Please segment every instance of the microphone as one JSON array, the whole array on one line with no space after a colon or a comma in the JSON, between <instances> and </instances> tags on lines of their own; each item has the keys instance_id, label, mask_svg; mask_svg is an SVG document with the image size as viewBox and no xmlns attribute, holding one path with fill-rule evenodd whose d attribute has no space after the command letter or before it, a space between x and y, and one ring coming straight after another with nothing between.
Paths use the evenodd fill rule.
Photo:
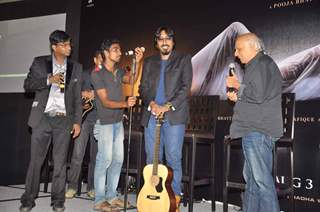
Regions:
<instances>
[{"instance_id":1,"label":"microphone","mask_svg":"<svg viewBox=\"0 0 320 212\"><path fill-rule=\"evenodd\" d=\"M229 66L229 76L233 76L233 73L231 72L235 72L235 64L234 63L230 63Z\"/></svg>"},{"instance_id":2,"label":"microphone","mask_svg":"<svg viewBox=\"0 0 320 212\"><path fill-rule=\"evenodd\" d=\"M133 50L129 50L125 52L126 57L127 56L131 56L134 55L135 51ZM145 52L145 47L140 47L140 49L143 51L141 52Z\"/></svg>"},{"instance_id":3,"label":"microphone","mask_svg":"<svg viewBox=\"0 0 320 212\"><path fill-rule=\"evenodd\" d=\"M59 82L60 92L63 93L64 93L65 87L64 72L59 73L61 74L60 83Z\"/></svg>"},{"instance_id":4,"label":"microphone","mask_svg":"<svg viewBox=\"0 0 320 212\"><path fill-rule=\"evenodd\" d=\"M229 66L229 77L232 77L234 72L235 72L235 64L234 63L230 63ZM227 92L237 92L238 90L236 88L232 87L227 87Z\"/></svg>"}]
</instances>

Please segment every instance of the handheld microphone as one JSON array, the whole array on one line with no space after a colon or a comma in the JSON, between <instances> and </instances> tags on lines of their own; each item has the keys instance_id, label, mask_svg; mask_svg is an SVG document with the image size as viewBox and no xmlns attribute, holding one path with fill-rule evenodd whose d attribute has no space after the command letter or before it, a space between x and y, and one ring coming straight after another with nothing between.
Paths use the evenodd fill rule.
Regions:
<instances>
[{"instance_id":1,"label":"handheld microphone","mask_svg":"<svg viewBox=\"0 0 320 212\"><path fill-rule=\"evenodd\" d=\"M64 93L65 87L64 72L62 72L60 73L62 77L61 76L59 86L60 88L60 92L63 93Z\"/></svg>"},{"instance_id":2,"label":"handheld microphone","mask_svg":"<svg viewBox=\"0 0 320 212\"><path fill-rule=\"evenodd\" d=\"M234 63L230 63L229 66L229 77L232 77L234 72L235 72L235 64ZM227 92L237 92L238 90L236 88L232 87L227 87Z\"/></svg>"},{"instance_id":3,"label":"handheld microphone","mask_svg":"<svg viewBox=\"0 0 320 212\"><path fill-rule=\"evenodd\" d=\"M229 76L233 76L233 74L235 71L235 64L234 63L230 63L229 66Z\"/></svg>"},{"instance_id":4,"label":"handheld microphone","mask_svg":"<svg viewBox=\"0 0 320 212\"><path fill-rule=\"evenodd\" d=\"M133 50L129 50L125 52L126 57L127 56L131 56L134 55L135 51ZM140 47L140 49L143 51L141 52L145 52L145 47Z\"/></svg>"}]
</instances>

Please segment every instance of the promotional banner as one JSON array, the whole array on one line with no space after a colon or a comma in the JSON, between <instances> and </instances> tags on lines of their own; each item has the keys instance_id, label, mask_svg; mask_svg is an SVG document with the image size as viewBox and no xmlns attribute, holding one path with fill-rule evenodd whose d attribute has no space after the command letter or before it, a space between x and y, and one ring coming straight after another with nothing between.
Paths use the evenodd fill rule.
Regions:
<instances>
[{"instance_id":1,"label":"promotional banner","mask_svg":"<svg viewBox=\"0 0 320 212\"><path fill-rule=\"evenodd\" d=\"M296 106L294 152L294 169L295 205L297 211L320 211L320 137L318 133L320 120L320 60L320 4L318 0L305 0L283 1L275 0L245 1L235 1L201 0L193 2L179 1L115 1L92 0L83 1L81 15L80 50L80 60L88 69L92 64L92 57L104 39L117 38L121 41L122 52L143 46L146 50L145 57L158 53L153 47L153 38L155 30L162 25L169 26L174 29L176 37L176 50L192 55L193 77L191 95L220 95L221 102L217 128L216 153L216 179L218 197L221 201L222 151L222 137L228 133L232 115L232 106L227 103L225 81L230 63L235 63L237 74L241 80L244 72L234 58L234 44L237 36L248 32L256 33L264 42L265 52L273 58L279 67L283 80L283 92L291 92L296 94ZM277 177L277 184L287 183L289 162L284 154L280 164L281 171ZM120 66L130 68L131 58L123 55ZM242 163L231 170L241 176L242 172ZM287 211L287 201L281 201L281 209ZM235 198L234 203L240 204L240 198Z\"/></svg>"}]
</instances>

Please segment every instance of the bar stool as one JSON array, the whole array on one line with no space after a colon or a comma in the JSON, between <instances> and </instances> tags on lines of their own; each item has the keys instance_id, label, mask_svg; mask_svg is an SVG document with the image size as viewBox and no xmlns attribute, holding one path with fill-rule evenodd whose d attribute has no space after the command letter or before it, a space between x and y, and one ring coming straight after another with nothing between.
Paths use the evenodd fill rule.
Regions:
<instances>
[{"instance_id":1,"label":"bar stool","mask_svg":"<svg viewBox=\"0 0 320 212\"><path fill-rule=\"evenodd\" d=\"M284 93L282 96L282 104L283 126L283 136L275 143L275 147L273 153L273 157L274 161L273 166L273 173L275 182L276 182L276 178L278 171L278 149L284 149L288 150L290 163L289 164L290 170L288 178L288 184L276 184L277 193L279 198L286 198L286 196L289 196L289 212L295 212L294 201L294 189L293 185L294 171L294 157L293 153L294 141L294 129L295 107L295 93Z\"/></svg>"},{"instance_id":2,"label":"bar stool","mask_svg":"<svg viewBox=\"0 0 320 212\"><path fill-rule=\"evenodd\" d=\"M184 142L184 148L183 167L184 165L182 181L184 185L184 193L182 201L185 207L187 204L189 204L188 212L193 212L194 186L210 185L211 197L212 202L211 207L212 211L215 211L215 197L214 174L214 146L215 132L219 107L219 96L192 96L189 103L190 107L190 120L186 130ZM204 176L198 176L195 169L196 165L196 161L197 149L200 145L205 145L209 146L210 156L210 160L208 164L210 171L210 173Z\"/></svg>"},{"instance_id":3,"label":"bar stool","mask_svg":"<svg viewBox=\"0 0 320 212\"><path fill-rule=\"evenodd\" d=\"M279 198L286 197L288 194L289 198L290 212L294 212L294 190L293 183L294 171L293 156L294 134L294 128L295 106L295 93L282 93L282 105L283 127L283 136L275 143L275 147L273 151L273 175L276 183L276 178L278 170L277 167L278 159L277 161L278 149L281 148L286 148L289 152L289 160L290 173L288 177L288 183L284 185L276 185L277 193ZM241 149L241 139L232 139L231 140L229 136L225 136L224 141L224 150L223 181L223 212L228 212L228 189L237 189L244 192L245 186L245 182L237 182L229 180L230 168L230 155L231 149Z\"/></svg>"}]
</instances>

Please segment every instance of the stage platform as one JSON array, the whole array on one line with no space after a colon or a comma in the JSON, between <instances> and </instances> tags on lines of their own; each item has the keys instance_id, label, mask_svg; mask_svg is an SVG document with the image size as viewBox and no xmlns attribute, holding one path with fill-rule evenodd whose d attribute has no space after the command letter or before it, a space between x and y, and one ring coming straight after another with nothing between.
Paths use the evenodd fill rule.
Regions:
<instances>
[{"instance_id":1,"label":"stage platform","mask_svg":"<svg viewBox=\"0 0 320 212\"><path fill-rule=\"evenodd\" d=\"M20 201L20 197L24 191L24 185L11 185L7 186L0 186L0 212L15 212L19 211ZM88 198L85 192L84 192L79 196L74 197L76 198L66 200L65 205L66 209L65 212L93 212L93 201ZM43 192L43 184L41 184L40 189L39 197L36 201L36 207L31 212L49 212L53 210L50 206L50 193ZM196 202L194 205L194 212L211 212L211 203L206 201ZM134 205L136 204L136 196L133 194L129 194L128 198L130 203ZM239 208L236 206L229 205L229 212L238 212ZM222 212L222 205L220 202L216 202L216 212ZM181 212L188 212L188 207L180 206ZM131 208L126 211L133 212L137 212L136 208ZM85 183L82 190L86 192ZM49 186L49 192L50 190L50 184Z\"/></svg>"}]
</instances>

